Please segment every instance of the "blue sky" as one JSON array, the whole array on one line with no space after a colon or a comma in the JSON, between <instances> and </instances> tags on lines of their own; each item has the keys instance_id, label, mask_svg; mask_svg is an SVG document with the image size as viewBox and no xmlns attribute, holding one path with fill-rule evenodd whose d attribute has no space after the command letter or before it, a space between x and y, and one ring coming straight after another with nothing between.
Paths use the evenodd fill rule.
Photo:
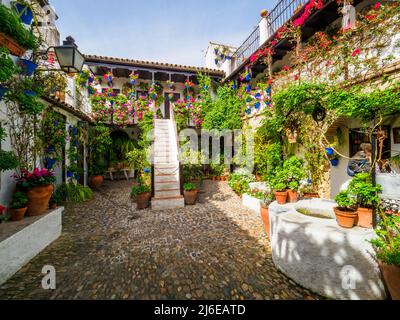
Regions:
<instances>
[{"instance_id":1,"label":"blue sky","mask_svg":"<svg viewBox=\"0 0 400 320\"><path fill-rule=\"evenodd\" d=\"M74 37L80 49L83 53L144 60L203 66L204 52L210 41L238 46L244 41L258 23L261 9L272 9L278 0L129 0L50 0L60 17L57 23L62 39L69 35Z\"/></svg>"}]
</instances>

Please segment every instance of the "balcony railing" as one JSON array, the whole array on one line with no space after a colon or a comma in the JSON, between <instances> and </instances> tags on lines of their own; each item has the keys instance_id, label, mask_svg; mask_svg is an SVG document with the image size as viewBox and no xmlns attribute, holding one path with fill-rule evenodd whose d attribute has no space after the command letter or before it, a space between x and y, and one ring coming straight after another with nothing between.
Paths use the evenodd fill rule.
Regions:
<instances>
[{"instance_id":1,"label":"balcony railing","mask_svg":"<svg viewBox=\"0 0 400 320\"><path fill-rule=\"evenodd\" d=\"M269 30L265 30L267 34L272 36L277 30L288 22L292 18L296 11L303 7L309 0L280 0L276 6L271 11L268 16ZM244 42L233 55L236 61L236 67L240 66L242 62L249 58L253 53L255 53L262 44L260 41L260 27L257 27L252 33Z\"/></svg>"}]
</instances>

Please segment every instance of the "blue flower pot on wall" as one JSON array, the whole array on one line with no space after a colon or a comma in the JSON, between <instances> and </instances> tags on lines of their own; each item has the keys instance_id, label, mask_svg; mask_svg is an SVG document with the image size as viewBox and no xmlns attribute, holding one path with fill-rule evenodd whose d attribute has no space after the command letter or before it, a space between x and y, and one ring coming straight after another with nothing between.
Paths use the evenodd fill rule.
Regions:
<instances>
[{"instance_id":1,"label":"blue flower pot on wall","mask_svg":"<svg viewBox=\"0 0 400 320\"><path fill-rule=\"evenodd\" d=\"M325 148L327 156L328 155L329 156L333 156L334 154L334 150L331 148Z\"/></svg>"},{"instance_id":2,"label":"blue flower pot on wall","mask_svg":"<svg viewBox=\"0 0 400 320\"><path fill-rule=\"evenodd\" d=\"M261 105L260 101L259 103L258 101L257 103L255 103L254 107L256 110L260 109Z\"/></svg>"},{"instance_id":3,"label":"blue flower pot on wall","mask_svg":"<svg viewBox=\"0 0 400 320\"><path fill-rule=\"evenodd\" d=\"M45 160L46 162L46 168L49 170L51 170L57 162L57 160L55 159L46 158Z\"/></svg>"},{"instance_id":4,"label":"blue flower pot on wall","mask_svg":"<svg viewBox=\"0 0 400 320\"><path fill-rule=\"evenodd\" d=\"M33 13L31 9L25 5L24 5L20 3L16 3L14 6L22 22L23 23L29 25L32 23L33 17Z\"/></svg>"},{"instance_id":5,"label":"blue flower pot on wall","mask_svg":"<svg viewBox=\"0 0 400 320\"><path fill-rule=\"evenodd\" d=\"M68 171L67 174L67 178L73 178L74 174L73 172Z\"/></svg>"},{"instance_id":6,"label":"blue flower pot on wall","mask_svg":"<svg viewBox=\"0 0 400 320\"><path fill-rule=\"evenodd\" d=\"M339 159L333 159L329 161L332 163L330 164L334 167L337 167L339 164Z\"/></svg>"},{"instance_id":7,"label":"blue flower pot on wall","mask_svg":"<svg viewBox=\"0 0 400 320\"><path fill-rule=\"evenodd\" d=\"M21 67L26 76L32 76L37 68L38 66L38 65L31 61L26 59L19 59L19 63L18 63Z\"/></svg>"},{"instance_id":8,"label":"blue flower pot on wall","mask_svg":"<svg viewBox=\"0 0 400 320\"><path fill-rule=\"evenodd\" d=\"M9 89L8 89L4 87L0 86L0 101L2 100L4 96L7 92Z\"/></svg>"},{"instance_id":9,"label":"blue flower pot on wall","mask_svg":"<svg viewBox=\"0 0 400 320\"><path fill-rule=\"evenodd\" d=\"M37 95L36 92L35 92L31 90L24 90L24 94L27 96L36 96Z\"/></svg>"}]
</instances>

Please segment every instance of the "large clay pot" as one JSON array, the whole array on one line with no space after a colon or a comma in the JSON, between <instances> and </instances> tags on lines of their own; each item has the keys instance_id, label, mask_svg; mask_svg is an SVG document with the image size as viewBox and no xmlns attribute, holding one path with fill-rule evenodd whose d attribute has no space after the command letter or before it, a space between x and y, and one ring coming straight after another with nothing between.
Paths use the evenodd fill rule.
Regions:
<instances>
[{"instance_id":1,"label":"large clay pot","mask_svg":"<svg viewBox=\"0 0 400 320\"><path fill-rule=\"evenodd\" d=\"M51 196L54 190L54 186L50 184L51 185L37 186L31 189L27 192L28 204L28 209L26 213L27 216L38 216L44 214L48 209Z\"/></svg>"},{"instance_id":2,"label":"large clay pot","mask_svg":"<svg viewBox=\"0 0 400 320\"><path fill-rule=\"evenodd\" d=\"M89 177L89 186L93 189L97 189L101 187L103 185L104 181L104 177L101 175L97 175L99 176L93 176Z\"/></svg>"},{"instance_id":3,"label":"large clay pot","mask_svg":"<svg viewBox=\"0 0 400 320\"><path fill-rule=\"evenodd\" d=\"M357 212L358 214L358 226L363 228L367 228L369 229L373 228L373 209L363 208L358 208Z\"/></svg>"},{"instance_id":4,"label":"large clay pot","mask_svg":"<svg viewBox=\"0 0 400 320\"><path fill-rule=\"evenodd\" d=\"M10 216L10 220L13 221L19 221L23 220L24 217L28 208L26 206L25 208L13 209L8 209L7 211Z\"/></svg>"},{"instance_id":5,"label":"large clay pot","mask_svg":"<svg viewBox=\"0 0 400 320\"><path fill-rule=\"evenodd\" d=\"M198 192L198 190L194 190L190 191L184 191L184 197L186 205L194 205L196 203Z\"/></svg>"},{"instance_id":6,"label":"large clay pot","mask_svg":"<svg viewBox=\"0 0 400 320\"><path fill-rule=\"evenodd\" d=\"M264 207L262 206L260 210L261 215L265 231L268 237L269 239L270 237L270 224L269 213L269 209L268 207Z\"/></svg>"},{"instance_id":7,"label":"large clay pot","mask_svg":"<svg viewBox=\"0 0 400 320\"><path fill-rule=\"evenodd\" d=\"M381 270L388 290L391 296L392 300L396 300L396 301L400 300L400 267L398 266L392 265L388 265L382 262L378 262Z\"/></svg>"},{"instance_id":8,"label":"large clay pot","mask_svg":"<svg viewBox=\"0 0 400 320\"><path fill-rule=\"evenodd\" d=\"M287 203L288 192L286 191L282 192L275 192L275 197L279 205L283 205Z\"/></svg>"},{"instance_id":9,"label":"large clay pot","mask_svg":"<svg viewBox=\"0 0 400 320\"><path fill-rule=\"evenodd\" d=\"M354 227L358 218L358 215L356 211L343 211L336 207L335 206L334 210L336 217L338 223L341 227L350 229Z\"/></svg>"},{"instance_id":10,"label":"large clay pot","mask_svg":"<svg viewBox=\"0 0 400 320\"><path fill-rule=\"evenodd\" d=\"M144 193L136 195L136 199L137 209L140 210L148 208L150 204L150 197L151 197L150 193L146 192L148 193Z\"/></svg>"},{"instance_id":11,"label":"large clay pot","mask_svg":"<svg viewBox=\"0 0 400 320\"><path fill-rule=\"evenodd\" d=\"M288 199L290 203L294 203L298 202L298 193L297 191L289 190L288 191Z\"/></svg>"}]
</instances>

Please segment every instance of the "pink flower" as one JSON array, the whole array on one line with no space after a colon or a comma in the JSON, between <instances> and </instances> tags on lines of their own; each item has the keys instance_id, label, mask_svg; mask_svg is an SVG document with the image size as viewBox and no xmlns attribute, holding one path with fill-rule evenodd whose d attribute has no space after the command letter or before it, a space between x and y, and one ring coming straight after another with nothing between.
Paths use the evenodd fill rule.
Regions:
<instances>
[{"instance_id":1,"label":"pink flower","mask_svg":"<svg viewBox=\"0 0 400 320\"><path fill-rule=\"evenodd\" d=\"M374 5L374 10L378 10L381 6L381 4L382 3L378 2Z\"/></svg>"},{"instance_id":2,"label":"pink flower","mask_svg":"<svg viewBox=\"0 0 400 320\"><path fill-rule=\"evenodd\" d=\"M290 69L288 65L285 65L285 67L284 65L282 69L285 71L288 71Z\"/></svg>"}]
</instances>

